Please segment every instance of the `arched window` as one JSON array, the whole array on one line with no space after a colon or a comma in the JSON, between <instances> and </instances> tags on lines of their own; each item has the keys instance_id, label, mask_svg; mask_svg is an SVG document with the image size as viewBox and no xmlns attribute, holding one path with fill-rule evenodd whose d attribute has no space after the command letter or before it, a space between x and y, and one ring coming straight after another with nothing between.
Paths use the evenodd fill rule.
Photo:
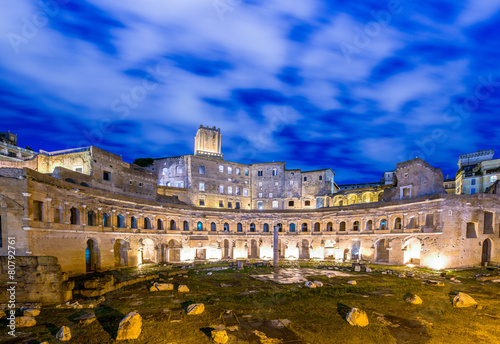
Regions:
<instances>
[{"instance_id":1,"label":"arched window","mask_svg":"<svg viewBox=\"0 0 500 344\"><path fill-rule=\"evenodd\" d=\"M358 231L359 229L359 221L354 221L353 226L353 231Z\"/></svg>"},{"instance_id":2,"label":"arched window","mask_svg":"<svg viewBox=\"0 0 500 344\"><path fill-rule=\"evenodd\" d=\"M145 218L144 219L144 228L147 229L151 229L151 222L149 218L147 217Z\"/></svg>"},{"instance_id":3,"label":"arched window","mask_svg":"<svg viewBox=\"0 0 500 344\"><path fill-rule=\"evenodd\" d=\"M119 228L123 228L125 227L125 223L124 219L125 220L123 216L121 215L117 215L117 227Z\"/></svg>"},{"instance_id":4,"label":"arched window","mask_svg":"<svg viewBox=\"0 0 500 344\"><path fill-rule=\"evenodd\" d=\"M176 230L176 222L173 220L171 220L170 223L170 230Z\"/></svg>"},{"instance_id":5,"label":"arched window","mask_svg":"<svg viewBox=\"0 0 500 344\"><path fill-rule=\"evenodd\" d=\"M266 222L263 226L263 232L269 232L269 226Z\"/></svg>"},{"instance_id":6,"label":"arched window","mask_svg":"<svg viewBox=\"0 0 500 344\"><path fill-rule=\"evenodd\" d=\"M276 225L278 228L278 232L283 232L283 228L281 223L279 223Z\"/></svg>"},{"instance_id":7,"label":"arched window","mask_svg":"<svg viewBox=\"0 0 500 344\"><path fill-rule=\"evenodd\" d=\"M386 219L382 219L380 222L380 230L386 230L387 228L387 221Z\"/></svg>"},{"instance_id":8,"label":"arched window","mask_svg":"<svg viewBox=\"0 0 500 344\"><path fill-rule=\"evenodd\" d=\"M328 222L327 225L327 231L333 231L333 224L332 222Z\"/></svg>"},{"instance_id":9,"label":"arched window","mask_svg":"<svg viewBox=\"0 0 500 344\"><path fill-rule=\"evenodd\" d=\"M293 223L292 222L289 226L289 232L295 232L295 224Z\"/></svg>"},{"instance_id":10,"label":"arched window","mask_svg":"<svg viewBox=\"0 0 500 344\"><path fill-rule=\"evenodd\" d=\"M163 230L163 221L162 219L158 219L157 222L157 230Z\"/></svg>"},{"instance_id":11,"label":"arched window","mask_svg":"<svg viewBox=\"0 0 500 344\"><path fill-rule=\"evenodd\" d=\"M368 220L366 223L366 229L367 231L371 231L373 228L373 222L372 220Z\"/></svg>"},{"instance_id":12,"label":"arched window","mask_svg":"<svg viewBox=\"0 0 500 344\"><path fill-rule=\"evenodd\" d=\"M80 213L78 209L74 207L73 206L70 210L70 223L73 225L79 225L80 223Z\"/></svg>"},{"instance_id":13,"label":"arched window","mask_svg":"<svg viewBox=\"0 0 500 344\"><path fill-rule=\"evenodd\" d=\"M237 225L237 232L242 232L243 230L242 229L242 225L243 224L239 223Z\"/></svg>"},{"instance_id":14,"label":"arched window","mask_svg":"<svg viewBox=\"0 0 500 344\"><path fill-rule=\"evenodd\" d=\"M189 231L189 225L188 221L184 221L183 225L184 231Z\"/></svg>"},{"instance_id":15,"label":"arched window","mask_svg":"<svg viewBox=\"0 0 500 344\"><path fill-rule=\"evenodd\" d=\"M111 226L110 215L107 213L103 213L103 227L109 227Z\"/></svg>"},{"instance_id":16,"label":"arched window","mask_svg":"<svg viewBox=\"0 0 500 344\"><path fill-rule=\"evenodd\" d=\"M137 229L137 221L136 217L131 217L131 228L133 229Z\"/></svg>"},{"instance_id":17,"label":"arched window","mask_svg":"<svg viewBox=\"0 0 500 344\"><path fill-rule=\"evenodd\" d=\"M203 230L203 226L202 222L198 222L197 225L197 227L198 231L202 231Z\"/></svg>"},{"instance_id":18,"label":"arched window","mask_svg":"<svg viewBox=\"0 0 500 344\"><path fill-rule=\"evenodd\" d=\"M308 230L308 225L307 223L303 223L302 226L302 232L307 232Z\"/></svg>"},{"instance_id":19,"label":"arched window","mask_svg":"<svg viewBox=\"0 0 500 344\"><path fill-rule=\"evenodd\" d=\"M394 221L394 229L398 229L396 230L402 229L402 222L400 217L397 217Z\"/></svg>"},{"instance_id":20,"label":"arched window","mask_svg":"<svg viewBox=\"0 0 500 344\"><path fill-rule=\"evenodd\" d=\"M228 223L224 223L224 232L229 232L229 224Z\"/></svg>"},{"instance_id":21,"label":"arched window","mask_svg":"<svg viewBox=\"0 0 500 344\"><path fill-rule=\"evenodd\" d=\"M255 232L256 230L255 229L255 225L256 224L252 223L250 225L250 232Z\"/></svg>"},{"instance_id":22,"label":"arched window","mask_svg":"<svg viewBox=\"0 0 500 344\"><path fill-rule=\"evenodd\" d=\"M316 232L320 232L321 228L320 227L320 223L318 222L316 222L314 226L314 231Z\"/></svg>"},{"instance_id":23,"label":"arched window","mask_svg":"<svg viewBox=\"0 0 500 344\"><path fill-rule=\"evenodd\" d=\"M346 224L343 220L341 223L340 221L339 227L339 231L345 231L346 229Z\"/></svg>"},{"instance_id":24,"label":"arched window","mask_svg":"<svg viewBox=\"0 0 500 344\"><path fill-rule=\"evenodd\" d=\"M87 222L88 226L96 226L96 213L93 211L88 211L88 217Z\"/></svg>"},{"instance_id":25,"label":"arched window","mask_svg":"<svg viewBox=\"0 0 500 344\"><path fill-rule=\"evenodd\" d=\"M211 222L211 231L216 231L216 226L215 222Z\"/></svg>"}]
</instances>

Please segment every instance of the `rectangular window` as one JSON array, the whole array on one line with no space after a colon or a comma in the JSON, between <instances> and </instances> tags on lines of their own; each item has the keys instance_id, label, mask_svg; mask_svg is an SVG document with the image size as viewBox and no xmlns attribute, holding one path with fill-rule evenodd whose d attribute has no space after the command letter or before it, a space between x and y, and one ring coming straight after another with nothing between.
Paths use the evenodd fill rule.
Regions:
<instances>
[{"instance_id":1,"label":"rectangular window","mask_svg":"<svg viewBox=\"0 0 500 344\"><path fill-rule=\"evenodd\" d=\"M272 171L272 176L277 176L278 172L278 171L275 167Z\"/></svg>"},{"instance_id":2,"label":"rectangular window","mask_svg":"<svg viewBox=\"0 0 500 344\"><path fill-rule=\"evenodd\" d=\"M236 202L235 205L235 209L240 209L240 202Z\"/></svg>"},{"instance_id":3,"label":"rectangular window","mask_svg":"<svg viewBox=\"0 0 500 344\"><path fill-rule=\"evenodd\" d=\"M262 201L258 201L257 204L257 208L259 209L263 209L263 202Z\"/></svg>"},{"instance_id":4,"label":"rectangular window","mask_svg":"<svg viewBox=\"0 0 500 344\"><path fill-rule=\"evenodd\" d=\"M320 182L322 180L322 176L320 174L319 178Z\"/></svg>"},{"instance_id":5,"label":"rectangular window","mask_svg":"<svg viewBox=\"0 0 500 344\"><path fill-rule=\"evenodd\" d=\"M43 221L43 202L34 200L36 201L33 201L33 220L36 221Z\"/></svg>"},{"instance_id":6,"label":"rectangular window","mask_svg":"<svg viewBox=\"0 0 500 344\"><path fill-rule=\"evenodd\" d=\"M143 185L143 183L139 183L139 187L142 187Z\"/></svg>"},{"instance_id":7,"label":"rectangular window","mask_svg":"<svg viewBox=\"0 0 500 344\"><path fill-rule=\"evenodd\" d=\"M201 206L205 206L205 200L204 199L200 199L199 201L199 205Z\"/></svg>"},{"instance_id":8,"label":"rectangular window","mask_svg":"<svg viewBox=\"0 0 500 344\"><path fill-rule=\"evenodd\" d=\"M236 168L236 175L240 175L241 173L241 172L240 168Z\"/></svg>"},{"instance_id":9,"label":"rectangular window","mask_svg":"<svg viewBox=\"0 0 500 344\"><path fill-rule=\"evenodd\" d=\"M490 178L490 182L495 182L497 180L497 176L495 175L496 176L491 176Z\"/></svg>"},{"instance_id":10,"label":"rectangular window","mask_svg":"<svg viewBox=\"0 0 500 344\"><path fill-rule=\"evenodd\" d=\"M471 185L476 185L476 179L471 179Z\"/></svg>"},{"instance_id":11,"label":"rectangular window","mask_svg":"<svg viewBox=\"0 0 500 344\"><path fill-rule=\"evenodd\" d=\"M228 202L228 208L232 208L232 202Z\"/></svg>"},{"instance_id":12,"label":"rectangular window","mask_svg":"<svg viewBox=\"0 0 500 344\"><path fill-rule=\"evenodd\" d=\"M307 181L307 177L303 177L305 178L302 180Z\"/></svg>"},{"instance_id":13,"label":"rectangular window","mask_svg":"<svg viewBox=\"0 0 500 344\"><path fill-rule=\"evenodd\" d=\"M248 176L249 174L249 170L247 169L245 169L245 176Z\"/></svg>"},{"instance_id":14,"label":"rectangular window","mask_svg":"<svg viewBox=\"0 0 500 344\"><path fill-rule=\"evenodd\" d=\"M262 198L262 193L259 193L258 196L258 198Z\"/></svg>"},{"instance_id":15,"label":"rectangular window","mask_svg":"<svg viewBox=\"0 0 500 344\"><path fill-rule=\"evenodd\" d=\"M241 195L241 189L238 187L237 186L235 191L236 195Z\"/></svg>"},{"instance_id":16,"label":"rectangular window","mask_svg":"<svg viewBox=\"0 0 500 344\"><path fill-rule=\"evenodd\" d=\"M470 193L473 194L477 193L476 192L476 188L474 187L473 189L472 187Z\"/></svg>"},{"instance_id":17,"label":"rectangular window","mask_svg":"<svg viewBox=\"0 0 500 344\"><path fill-rule=\"evenodd\" d=\"M221 185L219 187L219 193L223 194L224 192L224 187L225 186Z\"/></svg>"},{"instance_id":18,"label":"rectangular window","mask_svg":"<svg viewBox=\"0 0 500 344\"><path fill-rule=\"evenodd\" d=\"M176 187L183 188L184 188L184 182L177 182L176 185Z\"/></svg>"},{"instance_id":19,"label":"rectangular window","mask_svg":"<svg viewBox=\"0 0 500 344\"><path fill-rule=\"evenodd\" d=\"M233 193L232 187L230 186L228 186L228 190L227 188L228 194L232 195Z\"/></svg>"},{"instance_id":20,"label":"rectangular window","mask_svg":"<svg viewBox=\"0 0 500 344\"><path fill-rule=\"evenodd\" d=\"M199 174L200 174L204 175L205 173L205 166L199 166Z\"/></svg>"},{"instance_id":21,"label":"rectangular window","mask_svg":"<svg viewBox=\"0 0 500 344\"><path fill-rule=\"evenodd\" d=\"M205 184L204 182L200 182L199 185L199 190L201 191L205 191Z\"/></svg>"},{"instance_id":22,"label":"rectangular window","mask_svg":"<svg viewBox=\"0 0 500 344\"><path fill-rule=\"evenodd\" d=\"M273 198L273 193L269 193L269 198Z\"/></svg>"},{"instance_id":23,"label":"rectangular window","mask_svg":"<svg viewBox=\"0 0 500 344\"><path fill-rule=\"evenodd\" d=\"M290 180L290 185L293 185L293 180Z\"/></svg>"},{"instance_id":24,"label":"rectangular window","mask_svg":"<svg viewBox=\"0 0 500 344\"><path fill-rule=\"evenodd\" d=\"M260 183L257 185L262 186L262 182L258 182Z\"/></svg>"},{"instance_id":25,"label":"rectangular window","mask_svg":"<svg viewBox=\"0 0 500 344\"><path fill-rule=\"evenodd\" d=\"M262 170L258 170L258 176L263 176L263 171Z\"/></svg>"},{"instance_id":26,"label":"rectangular window","mask_svg":"<svg viewBox=\"0 0 500 344\"><path fill-rule=\"evenodd\" d=\"M223 165L219 165L219 172L224 172L224 166Z\"/></svg>"},{"instance_id":27,"label":"rectangular window","mask_svg":"<svg viewBox=\"0 0 500 344\"><path fill-rule=\"evenodd\" d=\"M309 200L306 200L305 202L305 206L310 206L311 204Z\"/></svg>"},{"instance_id":28,"label":"rectangular window","mask_svg":"<svg viewBox=\"0 0 500 344\"><path fill-rule=\"evenodd\" d=\"M292 207L294 206L294 201L289 201L288 204L291 208Z\"/></svg>"},{"instance_id":29,"label":"rectangular window","mask_svg":"<svg viewBox=\"0 0 500 344\"><path fill-rule=\"evenodd\" d=\"M83 166L75 166L74 169L75 172L83 173Z\"/></svg>"},{"instance_id":30,"label":"rectangular window","mask_svg":"<svg viewBox=\"0 0 500 344\"><path fill-rule=\"evenodd\" d=\"M279 186L279 182L275 182L275 186Z\"/></svg>"},{"instance_id":31,"label":"rectangular window","mask_svg":"<svg viewBox=\"0 0 500 344\"><path fill-rule=\"evenodd\" d=\"M249 196L249 190L245 188L243 190L243 196Z\"/></svg>"},{"instance_id":32,"label":"rectangular window","mask_svg":"<svg viewBox=\"0 0 500 344\"><path fill-rule=\"evenodd\" d=\"M103 180L110 181L110 177L111 173L107 171L103 171Z\"/></svg>"},{"instance_id":33,"label":"rectangular window","mask_svg":"<svg viewBox=\"0 0 500 344\"><path fill-rule=\"evenodd\" d=\"M232 174L232 167L230 166L228 166L227 170L228 168L228 174Z\"/></svg>"},{"instance_id":34,"label":"rectangular window","mask_svg":"<svg viewBox=\"0 0 500 344\"><path fill-rule=\"evenodd\" d=\"M224 203L223 200L219 200L219 207L222 207L220 208L224 207Z\"/></svg>"},{"instance_id":35,"label":"rectangular window","mask_svg":"<svg viewBox=\"0 0 500 344\"><path fill-rule=\"evenodd\" d=\"M272 208L276 208L274 209L278 208L278 201L273 201L272 204Z\"/></svg>"}]
</instances>

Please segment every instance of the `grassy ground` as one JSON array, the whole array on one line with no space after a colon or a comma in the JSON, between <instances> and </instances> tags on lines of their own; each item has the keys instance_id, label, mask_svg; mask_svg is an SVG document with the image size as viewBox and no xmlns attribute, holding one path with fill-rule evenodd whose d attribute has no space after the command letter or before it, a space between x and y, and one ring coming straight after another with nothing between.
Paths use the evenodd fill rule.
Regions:
<instances>
[{"instance_id":1,"label":"grassy ground","mask_svg":"<svg viewBox=\"0 0 500 344\"><path fill-rule=\"evenodd\" d=\"M287 327L304 343L318 344L323 343L452 343L500 343L500 283L478 282L472 277L479 273L492 272L483 270L447 271L443 277L429 270L412 269L420 278L400 278L395 274L381 274L381 270L390 269L398 272L411 271L407 268L393 267L375 267L378 271L370 273L349 272L353 277L337 277L329 279L321 274L308 279L324 282L324 288L308 289L301 284L283 285L254 279L250 275L272 273L272 268L246 268L241 271L231 269L212 272L210 277L204 269L211 267L207 265L183 271L188 277L180 276L177 269L159 271L163 280L170 283L188 285L191 293L181 294L175 291L149 292L150 282L140 284L106 295L106 301L94 310L59 309L44 307L34 328L17 329L27 335L8 341L6 322L2 322L0 343L15 343L19 342L38 343L45 340L55 344L55 334L62 325L72 328L73 338L70 343L101 344L114 342L119 321L131 311L137 310L143 318L142 335L133 343L210 343L209 329L218 325L231 325L223 314L230 309L237 316L232 318L239 326L240 331L229 331L230 343L259 343L240 330L248 323L277 319L288 319L292 323ZM366 311L371 324L364 328L352 327L345 320L345 315L352 306ZM454 309L450 301L460 291L467 293L476 299L481 308ZM72 320L87 311L94 312L98 320L87 327L78 326ZM190 304L202 302L206 308L203 314L196 316L187 316L183 308ZM409 293L417 293L425 302L418 306L405 303L404 296ZM444 287L422 285L422 278L440 279L446 282ZM309 262L300 265L306 267L326 266L326 264ZM459 278L463 283L455 284L448 281L451 276ZM348 285L347 280L357 280L357 286ZM288 343L276 340L268 343ZM153 267L147 273L157 272ZM301 341L287 341L295 344ZM224 288L220 284L231 285Z\"/></svg>"}]
</instances>

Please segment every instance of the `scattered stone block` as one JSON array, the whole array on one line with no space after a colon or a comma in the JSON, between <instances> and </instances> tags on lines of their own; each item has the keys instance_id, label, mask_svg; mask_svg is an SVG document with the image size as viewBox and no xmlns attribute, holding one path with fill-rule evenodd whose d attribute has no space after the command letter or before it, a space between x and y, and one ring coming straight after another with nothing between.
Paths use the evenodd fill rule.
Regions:
<instances>
[{"instance_id":1,"label":"scattered stone block","mask_svg":"<svg viewBox=\"0 0 500 344\"><path fill-rule=\"evenodd\" d=\"M203 313L205 308L203 303L196 303L188 306L186 310L187 311L187 315L198 315Z\"/></svg>"},{"instance_id":2,"label":"scattered stone block","mask_svg":"<svg viewBox=\"0 0 500 344\"><path fill-rule=\"evenodd\" d=\"M23 327L32 327L36 325L36 320L34 317L26 316L19 316L21 317L16 317L15 322L16 327L22 328Z\"/></svg>"},{"instance_id":3,"label":"scattered stone block","mask_svg":"<svg viewBox=\"0 0 500 344\"><path fill-rule=\"evenodd\" d=\"M313 283L318 287L323 287L323 283L319 281L314 281Z\"/></svg>"},{"instance_id":4,"label":"scattered stone block","mask_svg":"<svg viewBox=\"0 0 500 344\"><path fill-rule=\"evenodd\" d=\"M116 340L124 340L137 339L142 331L142 317L136 312L130 312L125 318L121 320L118 330Z\"/></svg>"},{"instance_id":5,"label":"scattered stone block","mask_svg":"<svg viewBox=\"0 0 500 344\"><path fill-rule=\"evenodd\" d=\"M150 291L170 291L174 289L174 285L170 283L155 283L153 284L155 285L151 286Z\"/></svg>"},{"instance_id":6,"label":"scattered stone block","mask_svg":"<svg viewBox=\"0 0 500 344\"><path fill-rule=\"evenodd\" d=\"M474 306L478 305L477 304L477 303L472 297L467 294L460 292L454 297L453 302L453 306L457 308L464 308Z\"/></svg>"},{"instance_id":7,"label":"scattered stone block","mask_svg":"<svg viewBox=\"0 0 500 344\"><path fill-rule=\"evenodd\" d=\"M365 312L361 310L356 308L352 308L349 312L346 317L347 322L351 325L354 326L364 327L368 325L369 323L368 318Z\"/></svg>"},{"instance_id":8,"label":"scattered stone block","mask_svg":"<svg viewBox=\"0 0 500 344\"><path fill-rule=\"evenodd\" d=\"M423 282L427 285L434 286L443 287L445 286L444 282L435 280L426 280Z\"/></svg>"},{"instance_id":9,"label":"scattered stone block","mask_svg":"<svg viewBox=\"0 0 500 344\"><path fill-rule=\"evenodd\" d=\"M87 326L89 325L96 320L96 316L95 315L90 313L86 313L74 319L74 321L78 324L83 326Z\"/></svg>"},{"instance_id":10,"label":"scattered stone block","mask_svg":"<svg viewBox=\"0 0 500 344\"><path fill-rule=\"evenodd\" d=\"M306 287L311 288L316 288L317 286L314 282L310 281L306 281L305 284Z\"/></svg>"},{"instance_id":11,"label":"scattered stone block","mask_svg":"<svg viewBox=\"0 0 500 344\"><path fill-rule=\"evenodd\" d=\"M407 297L405 300L409 303L416 305L422 304L423 302L421 298L417 295L414 295Z\"/></svg>"},{"instance_id":12,"label":"scattered stone block","mask_svg":"<svg viewBox=\"0 0 500 344\"><path fill-rule=\"evenodd\" d=\"M58 332L57 331L56 338L60 341L67 341L71 340L71 332L70 328L66 326L62 326Z\"/></svg>"},{"instance_id":13,"label":"scattered stone block","mask_svg":"<svg viewBox=\"0 0 500 344\"><path fill-rule=\"evenodd\" d=\"M407 277L406 274L402 273L403 274L399 274L398 277L401 278L406 278Z\"/></svg>"},{"instance_id":14,"label":"scattered stone block","mask_svg":"<svg viewBox=\"0 0 500 344\"><path fill-rule=\"evenodd\" d=\"M351 281L346 282L351 285L357 285L357 282L355 280L351 280Z\"/></svg>"},{"instance_id":15,"label":"scattered stone block","mask_svg":"<svg viewBox=\"0 0 500 344\"><path fill-rule=\"evenodd\" d=\"M222 330L214 329L216 330L212 330L211 333L212 341L217 344L224 344L228 343L229 339L226 330Z\"/></svg>"},{"instance_id":16,"label":"scattered stone block","mask_svg":"<svg viewBox=\"0 0 500 344\"><path fill-rule=\"evenodd\" d=\"M39 315L40 314L40 310L38 309L25 309L23 312L23 314L24 316L35 317Z\"/></svg>"},{"instance_id":17,"label":"scattered stone block","mask_svg":"<svg viewBox=\"0 0 500 344\"><path fill-rule=\"evenodd\" d=\"M207 276L211 276L212 274L212 272L208 272L207 275Z\"/></svg>"},{"instance_id":18,"label":"scattered stone block","mask_svg":"<svg viewBox=\"0 0 500 344\"><path fill-rule=\"evenodd\" d=\"M336 275L333 273L327 273L326 276L328 278L334 278Z\"/></svg>"},{"instance_id":19,"label":"scattered stone block","mask_svg":"<svg viewBox=\"0 0 500 344\"><path fill-rule=\"evenodd\" d=\"M365 271L369 273L373 271L370 267L366 267Z\"/></svg>"},{"instance_id":20,"label":"scattered stone block","mask_svg":"<svg viewBox=\"0 0 500 344\"><path fill-rule=\"evenodd\" d=\"M221 287L231 287L231 284L223 283L221 283Z\"/></svg>"},{"instance_id":21,"label":"scattered stone block","mask_svg":"<svg viewBox=\"0 0 500 344\"><path fill-rule=\"evenodd\" d=\"M179 285L178 288L178 292L182 293L186 293L190 291L188 287L185 285Z\"/></svg>"}]
</instances>

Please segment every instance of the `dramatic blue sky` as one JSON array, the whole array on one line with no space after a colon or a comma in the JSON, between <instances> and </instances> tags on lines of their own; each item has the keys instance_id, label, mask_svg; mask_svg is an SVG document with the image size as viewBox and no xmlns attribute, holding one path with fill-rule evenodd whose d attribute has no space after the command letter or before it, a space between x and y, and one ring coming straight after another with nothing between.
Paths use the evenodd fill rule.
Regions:
<instances>
[{"instance_id":1,"label":"dramatic blue sky","mask_svg":"<svg viewBox=\"0 0 500 344\"><path fill-rule=\"evenodd\" d=\"M315 169L331 167L337 174L336 183L379 180L384 170L393 170L397 162L418 156L447 173L454 174L459 154L483 149L496 149L500 154L498 110L500 106L500 0L435 1L399 0L384 1L282 0L97 0L87 1L65 0L0 0L3 6L0 15L0 132L9 130L18 134L19 145L48 150L94 145L123 156L126 162L141 157L162 157L192 153L194 136L200 124L221 127L224 159L244 163L286 161L289 168Z\"/></svg>"}]
</instances>

